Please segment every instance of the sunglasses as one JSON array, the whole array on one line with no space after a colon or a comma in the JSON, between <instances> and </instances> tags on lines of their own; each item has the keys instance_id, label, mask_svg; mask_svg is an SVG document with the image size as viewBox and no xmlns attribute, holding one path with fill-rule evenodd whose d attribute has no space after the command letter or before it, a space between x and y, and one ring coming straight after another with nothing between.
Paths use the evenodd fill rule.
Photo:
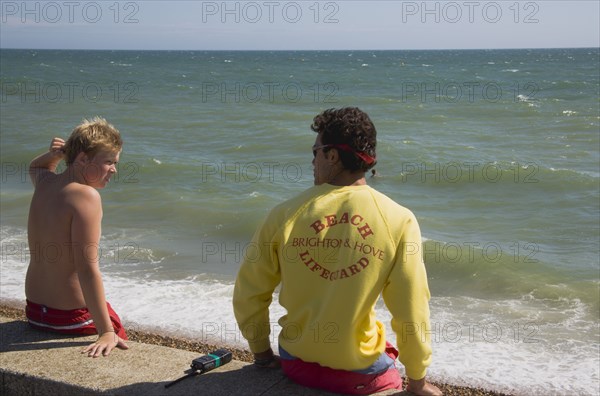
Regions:
<instances>
[{"instance_id":1,"label":"sunglasses","mask_svg":"<svg viewBox=\"0 0 600 396\"><path fill-rule=\"evenodd\" d=\"M325 144L321 145L315 145L312 147L313 157L316 157L317 153L318 150L332 147L332 145L328 144Z\"/></svg>"},{"instance_id":2,"label":"sunglasses","mask_svg":"<svg viewBox=\"0 0 600 396\"><path fill-rule=\"evenodd\" d=\"M313 157L317 157L316 156L318 149L333 148L339 149L343 151L352 153L369 165L376 163L376 158L371 156L364 152L360 151L356 151L347 144L325 144L321 145L314 145L312 148L313 153Z\"/></svg>"}]
</instances>

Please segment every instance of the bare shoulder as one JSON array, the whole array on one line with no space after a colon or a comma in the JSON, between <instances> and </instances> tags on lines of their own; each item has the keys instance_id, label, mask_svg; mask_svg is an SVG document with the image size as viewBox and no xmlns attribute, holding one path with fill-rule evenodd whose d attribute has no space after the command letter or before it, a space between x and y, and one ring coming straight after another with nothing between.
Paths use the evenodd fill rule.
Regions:
<instances>
[{"instance_id":1,"label":"bare shoulder","mask_svg":"<svg viewBox=\"0 0 600 396\"><path fill-rule=\"evenodd\" d=\"M94 188L87 185L76 183L71 183L66 186L63 192L65 196L65 200L74 208L76 212L83 210L86 211L101 211L102 203L100 193Z\"/></svg>"}]
</instances>

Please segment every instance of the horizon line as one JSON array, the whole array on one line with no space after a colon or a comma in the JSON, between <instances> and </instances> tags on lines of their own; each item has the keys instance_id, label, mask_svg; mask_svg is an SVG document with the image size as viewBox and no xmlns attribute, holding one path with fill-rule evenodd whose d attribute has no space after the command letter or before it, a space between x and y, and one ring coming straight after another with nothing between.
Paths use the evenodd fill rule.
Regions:
<instances>
[{"instance_id":1,"label":"horizon line","mask_svg":"<svg viewBox=\"0 0 600 396\"><path fill-rule=\"evenodd\" d=\"M223 52L227 51L234 52L291 52L298 51L313 52L356 51L375 51L379 52L390 51L483 51L487 50L491 51L498 50L545 50L568 49L587 49L600 50L600 47L590 47L586 46L576 47L512 47L490 48L430 48L408 49L137 49L133 49L87 48L33 48L11 47L0 47L0 50L15 50L54 51L141 51L162 51L167 52L172 51L195 52Z\"/></svg>"}]
</instances>

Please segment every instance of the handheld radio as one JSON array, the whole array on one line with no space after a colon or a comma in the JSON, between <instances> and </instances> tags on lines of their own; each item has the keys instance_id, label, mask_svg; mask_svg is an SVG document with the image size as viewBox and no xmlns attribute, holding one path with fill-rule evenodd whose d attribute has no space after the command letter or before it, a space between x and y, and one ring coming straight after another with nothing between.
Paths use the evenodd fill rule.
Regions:
<instances>
[{"instance_id":1,"label":"handheld radio","mask_svg":"<svg viewBox=\"0 0 600 396\"><path fill-rule=\"evenodd\" d=\"M230 351L223 349L218 349L218 350L197 358L192 361L191 368L187 374L165 385L165 389L185 379L198 374L202 374L212 370L230 362L232 359L232 354Z\"/></svg>"}]
</instances>

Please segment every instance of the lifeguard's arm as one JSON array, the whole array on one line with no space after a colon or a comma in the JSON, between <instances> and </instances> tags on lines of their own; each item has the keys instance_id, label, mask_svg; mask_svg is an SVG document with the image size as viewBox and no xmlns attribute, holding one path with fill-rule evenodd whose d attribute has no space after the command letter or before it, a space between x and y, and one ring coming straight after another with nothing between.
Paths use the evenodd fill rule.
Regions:
<instances>
[{"instance_id":1,"label":"lifeguard's arm","mask_svg":"<svg viewBox=\"0 0 600 396\"><path fill-rule=\"evenodd\" d=\"M49 151L40 155L32 160L29 166L29 174L33 184L35 186L42 177L49 172L51 173L55 173L57 166L64 157L63 147L65 143L63 139L56 137L51 140Z\"/></svg>"},{"instance_id":2,"label":"lifeguard's arm","mask_svg":"<svg viewBox=\"0 0 600 396\"><path fill-rule=\"evenodd\" d=\"M279 261L277 251L277 245L273 240L274 228L279 224L267 219L263 225L256 233L246 252L245 257L238 273L234 290L233 303L234 313L240 329L257 361L273 357L270 341L270 333L269 308L274 290L280 281Z\"/></svg>"},{"instance_id":3,"label":"lifeguard's arm","mask_svg":"<svg viewBox=\"0 0 600 396\"><path fill-rule=\"evenodd\" d=\"M427 369L431 361L430 323L429 304L430 295L424 263L420 229L416 219L411 212L402 229L402 237L395 263L383 292L384 301L392 315L392 327L396 334L399 353L399 359L405 367L406 373L409 378L408 390L418 395L441 395L441 391L436 387L425 380Z\"/></svg>"},{"instance_id":4,"label":"lifeguard's arm","mask_svg":"<svg viewBox=\"0 0 600 396\"><path fill-rule=\"evenodd\" d=\"M83 186L71 199L74 210L71 227L72 252L85 302L94 322L99 335L98 341L85 348L82 352L94 357L102 355L107 356L115 346L127 349L125 342L117 336L112 325L106 304L104 287L99 267L99 243L101 231L102 208L100 195L94 188Z\"/></svg>"}]
</instances>

